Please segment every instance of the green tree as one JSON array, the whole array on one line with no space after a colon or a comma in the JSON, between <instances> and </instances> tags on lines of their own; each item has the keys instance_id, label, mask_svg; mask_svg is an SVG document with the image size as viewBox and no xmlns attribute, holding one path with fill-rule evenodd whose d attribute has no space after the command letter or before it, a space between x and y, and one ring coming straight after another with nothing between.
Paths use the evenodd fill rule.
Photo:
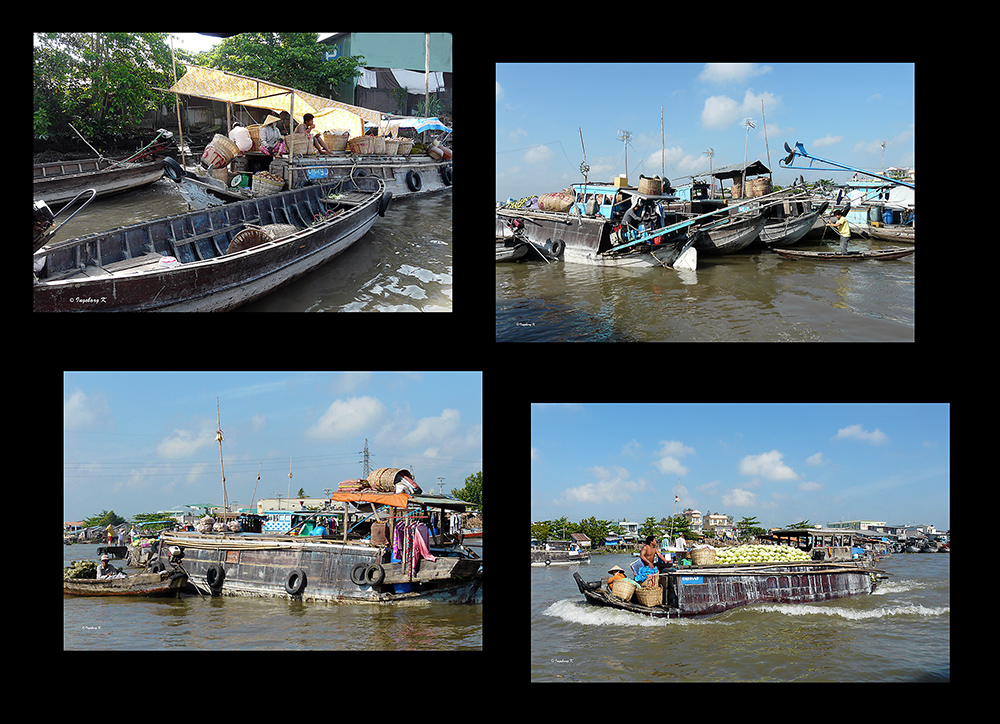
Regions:
<instances>
[{"instance_id":1,"label":"green tree","mask_svg":"<svg viewBox=\"0 0 1000 724\"><path fill-rule=\"evenodd\" d=\"M365 62L364 56L343 57L332 61L324 61L324 53L330 47L317 43L318 33L243 33L227 38L207 52L197 56L197 63L210 67L252 77L326 97L342 82L358 77Z\"/></svg>"}]
</instances>

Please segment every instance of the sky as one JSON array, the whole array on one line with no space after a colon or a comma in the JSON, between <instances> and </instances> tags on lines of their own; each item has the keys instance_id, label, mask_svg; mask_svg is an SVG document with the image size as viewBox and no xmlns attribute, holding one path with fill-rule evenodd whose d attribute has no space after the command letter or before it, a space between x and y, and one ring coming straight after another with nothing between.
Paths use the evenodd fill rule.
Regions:
<instances>
[{"instance_id":1,"label":"sky","mask_svg":"<svg viewBox=\"0 0 1000 724\"><path fill-rule=\"evenodd\" d=\"M891 525L932 524L942 531L950 527L950 473L949 406L945 404L875 405L735 405L662 405L534 404L531 415L531 512L533 522L565 517L574 522L584 519L643 521L673 515L675 490L679 490L678 514L686 508L731 515L736 520L755 516L763 527L780 527L807 519L812 525L859 519L883 521Z\"/></svg>"},{"instance_id":2,"label":"sky","mask_svg":"<svg viewBox=\"0 0 1000 724\"><path fill-rule=\"evenodd\" d=\"M306 373L284 372L244 373L90 373L68 372L64 376L64 521L77 521L107 509L125 517L138 513L168 510L185 504L222 503L216 396L219 400L227 494L231 504L249 508L258 469L262 465L256 499L288 495L290 456L293 496L302 487L309 497L322 497L327 486L335 489L341 480L361 477L364 444L367 436L372 467L409 467L423 491L439 493L438 476L445 477L443 492L464 487L466 477L482 470L482 373Z\"/></svg>"},{"instance_id":3,"label":"sky","mask_svg":"<svg viewBox=\"0 0 1000 724\"><path fill-rule=\"evenodd\" d=\"M632 132L628 154L629 181L635 186L640 174L661 174L660 109L663 105L665 175L677 185L680 178L709 168L707 149L714 149L713 167L742 163L746 145L748 162L758 158L768 166L761 107L763 101L774 183L788 186L794 178L850 180L851 172L783 170L777 164L785 155L782 143L802 142L807 152L833 161L875 171L882 169L882 142L886 142L885 167L914 167L914 66L910 64L705 64L613 65L496 64L496 99L497 201L550 192L584 180L579 169L583 156L578 128L582 128L590 181L608 181L625 170L624 144L616 138L621 129ZM740 122L749 117L757 124L748 135ZM808 161L796 159L795 166L808 165Z\"/></svg>"}]
</instances>

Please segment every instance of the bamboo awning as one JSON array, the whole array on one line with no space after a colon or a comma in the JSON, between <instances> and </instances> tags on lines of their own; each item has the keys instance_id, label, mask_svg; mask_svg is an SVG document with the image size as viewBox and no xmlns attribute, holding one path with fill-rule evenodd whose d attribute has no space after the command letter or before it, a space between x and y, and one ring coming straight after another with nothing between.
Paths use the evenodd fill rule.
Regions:
<instances>
[{"instance_id":1,"label":"bamboo awning","mask_svg":"<svg viewBox=\"0 0 1000 724\"><path fill-rule=\"evenodd\" d=\"M352 137L362 135L365 120L377 126L382 118L379 112L351 105L266 81L220 70L184 63L188 71L168 91L177 93L217 101L261 108L277 112L289 112L299 123L305 113L313 113L316 131L348 129ZM291 105L294 94L294 113Z\"/></svg>"},{"instance_id":2,"label":"bamboo awning","mask_svg":"<svg viewBox=\"0 0 1000 724\"><path fill-rule=\"evenodd\" d=\"M408 496L405 494L392 494L368 492L334 492L330 494L330 500L334 501L355 503L360 502L368 502L400 508L406 508L408 503Z\"/></svg>"}]
</instances>

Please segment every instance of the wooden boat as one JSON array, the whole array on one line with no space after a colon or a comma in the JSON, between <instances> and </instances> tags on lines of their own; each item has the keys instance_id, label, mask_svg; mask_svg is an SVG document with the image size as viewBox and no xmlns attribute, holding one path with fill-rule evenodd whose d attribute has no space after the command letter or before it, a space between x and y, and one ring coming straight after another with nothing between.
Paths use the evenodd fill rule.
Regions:
<instances>
[{"instance_id":1,"label":"wooden boat","mask_svg":"<svg viewBox=\"0 0 1000 724\"><path fill-rule=\"evenodd\" d=\"M870 226L866 230L872 237L882 240L909 243L914 243L914 227L910 226L904 226L895 225L891 226L882 226L880 227Z\"/></svg>"},{"instance_id":2,"label":"wooden boat","mask_svg":"<svg viewBox=\"0 0 1000 724\"><path fill-rule=\"evenodd\" d=\"M662 599L658 605L646 606L635 600L627 602L607 591L606 580L585 583L578 572L573 574L580 591L591 604L611 607L654 617L674 618L717 614L733 608L759 603L807 603L872 593L880 580L876 570L845 563L786 563L696 566L668 571L659 575Z\"/></svg>"},{"instance_id":3,"label":"wooden boat","mask_svg":"<svg viewBox=\"0 0 1000 724\"><path fill-rule=\"evenodd\" d=\"M790 246L799 242L812 228L816 221L827 208L828 203L824 202L820 207L813 211L795 216L777 220L768 218L760 233L760 239L766 246Z\"/></svg>"},{"instance_id":4,"label":"wooden boat","mask_svg":"<svg viewBox=\"0 0 1000 724\"><path fill-rule=\"evenodd\" d=\"M172 547L182 548L184 569L188 572L190 584L211 595L298 599L308 601L392 604L429 601L457 603L482 603L482 559L449 535L430 536L429 547L436 560L420 559L415 573L405 570L403 563L390 561L394 541L389 538L379 546L371 541L371 522L364 522L365 513L358 513L353 528L338 523L342 535L294 536L271 532L204 534L189 532L162 532L158 564L170 571L178 554L170 552ZM350 509L379 505L402 510L391 517L385 535L396 536L395 525L408 507L425 515L433 512L465 511L470 504L447 496L333 492L330 501L355 504L342 514L354 517Z\"/></svg>"},{"instance_id":5,"label":"wooden boat","mask_svg":"<svg viewBox=\"0 0 1000 724\"><path fill-rule=\"evenodd\" d=\"M74 579L64 578L64 593L85 596L135 596L144 597L176 595L186 585L188 578L186 573L178 569L156 573L147 573L119 578L103 579Z\"/></svg>"},{"instance_id":6,"label":"wooden boat","mask_svg":"<svg viewBox=\"0 0 1000 724\"><path fill-rule=\"evenodd\" d=\"M42 200L51 205L57 205L71 200L86 189L95 189L98 196L121 192L153 183L163 176L162 162L158 160L135 163L122 163L102 158L34 165L33 197L36 202Z\"/></svg>"},{"instance_id":7,"label":"wooden boat","mask_svg":"<svg viewBox=\"0 0 1000 724\"><path fill-rule=\"evenodd\" d=\"M885 249L856 251L843 254L839 252L815 252L775 248L774 251L783 257L791 259L817 259L840 260L875 259L898 259L913 254L915 250L901 247L894 247Z\"/></svg>"},{"instance_id":8,"label":"wooden boat","mask_svg":"<svg viewBox=\"0 0 1000 724\"><path fill-rule=\"evenodd\" d=\"M529 250L529 242L516 239L509 237L498 237L496 239L496 262L505 262L516 261L526 255Z\"/></svg>"},{"instance_id":9,"label":"wooden boat","mask_svg":"<svg viewBox=\"0 0 1000 724\"><path fill-rule=\"evenodd\" d=\"M702 254L713 255L727 254L742 250L758 238L765 222L765 218L758 212L756 213L736 215L732 217L710 222L695 229L690 233L695 235L694 247Z\"/></svg>"},{"instance_id":10,"label":"wooden boat","mask_svg":"<svg viewBox=\"0 0 1000 724\"><path fill-rule=\"evenodd\" d=\"M390 197L380 179L368 177L316 185L210 209L173 216L53 244L35 252L34 311L227 311L260 297L332 260L365 234L389 206ZM274 239L234 252L229 248L234 236L252 226L260 227L277 224L287 225ZM296 228L288 234L287 224Z\"/></svg>"}]
</instances>

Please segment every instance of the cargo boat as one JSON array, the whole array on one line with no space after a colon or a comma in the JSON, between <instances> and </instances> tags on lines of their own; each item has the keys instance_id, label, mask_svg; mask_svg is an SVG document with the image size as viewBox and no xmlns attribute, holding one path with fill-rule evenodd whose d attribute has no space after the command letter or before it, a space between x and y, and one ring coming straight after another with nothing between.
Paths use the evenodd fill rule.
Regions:
<instances>
[{"instance_id":1,"label":"cargo boat","mask_svg":"<svg viewBox=\"0 0 1000 724\"><path fill-rule=\"evenodd\" d=\"M730 609L758 603L809 603L871 593L877 585L880 571L846 563L802 562L798 563L742 564L698 566L674 570L659 574L662 599L658 605L646 606L634 600L625 601L607 591L606 580L586 583L577 572L573 574L578 588L590 603L611 607L655 617L675 618L718 614Z\"/></svg>"},{"instance_id":2,"label":"cargo boat","mask_svg":"<svg viewBox=\"0 0 1000 724\"><path fill-rule=\"evenodd\" d=\"M481 558L458 542L443 535L430 538L430 550L437 560L421 559L415 574L410 575L400 562L390 562L391 541L377 546L370 540L343 535L295 536L270 533L217 533L172 532L160 534L160 556L154 567L170 568L175 564L168 558L172 546L184 551L180 565L187 571L189 583L201 594L288 598L306 601L362 603L415 603L431 601L455 603L482 603ZM465 510L467 503L447 496L361 493L331 493L331 500L349 503L391 506L394 522L407 512Z\"/></svg>"}]
</instances>

